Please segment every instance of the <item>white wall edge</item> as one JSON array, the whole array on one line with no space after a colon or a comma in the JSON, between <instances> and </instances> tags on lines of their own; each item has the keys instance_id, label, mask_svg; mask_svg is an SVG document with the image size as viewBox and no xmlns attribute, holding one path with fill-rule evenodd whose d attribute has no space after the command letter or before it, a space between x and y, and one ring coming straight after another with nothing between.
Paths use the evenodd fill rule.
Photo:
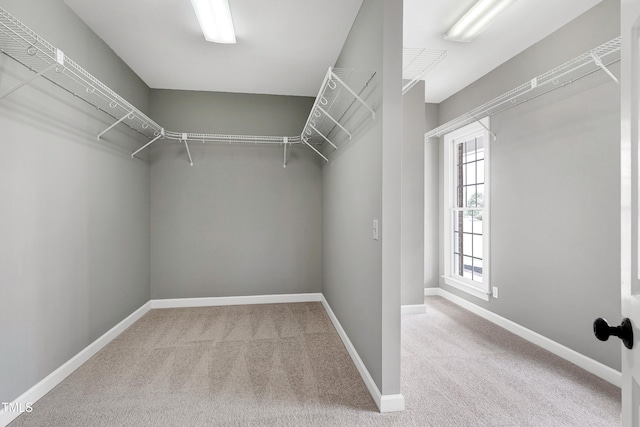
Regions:
<instances>
[{"instance_id":1,"label":"white wall edge","mask_svg":"<svg viewBox=\"0 0 640 427\"><path fill-rule=\"evenodd\" d=\"M148 312L151 307L151 303L147 302L138 309L86 347L61 366L21 395L10 404L14 407L19 407L24 413L27 404L32 404L36 402L56 386L130 326ZM0 425L6 426L23 412L18 411L13 412L5 411L3 407L0 411Z\"/></svg>"},{"instance_id":2,"label":"white wall edge","mask_svg":"<svg viewBox=\"0 0 640 427\"><path fill-rule=\"evenodd\" d=\"M401 308L401 314L403 315L418 314L422 314L426 313L427 309L425 304L418 304L414 305L402 305Z\"/></svg>"},{"instance_id":3,"label":"white wall edge","mask_svg":"<svg viewBox=\"0 0 640 427\"><path fill-rule=\"evenodd\" d=\"M531 342L593 374L617 387L621 387L622 378L620 372L546 337L523 326L476 305L468 301L440 288L432 288L437 289L437 293L431 294L440 296L481 317Z\"/></svg>"},{"instance_id":4,"label":"white wall edge","mask_svg":"<svg viewBox=\"0 0 640 427\"><path fill-rule=\"evenodd\" d=\"M322 296L321 301L330 319L339 335L367 388L378 408L380 412L394 412L401 411L405 409L404 397L400 394L388 395L382 395L375 382L371 376L363 362L325 298Z\"/></svg>"},{"instance_id":5,"label":"white wall edge","mask_svg":"<svg viewBox=\"0 0 640 427\"><path fill-rule=\"evenodd\" d=\"M198 307L217 306L244 305L286 303L309 302L320 302L322 299L322 293L305 293L301 294L260 295L256 296L241 296L219 297L189 298L165 299L153 299L150 301L152 309L165 308L175 308Z\"/></svg>"}]
</instances>

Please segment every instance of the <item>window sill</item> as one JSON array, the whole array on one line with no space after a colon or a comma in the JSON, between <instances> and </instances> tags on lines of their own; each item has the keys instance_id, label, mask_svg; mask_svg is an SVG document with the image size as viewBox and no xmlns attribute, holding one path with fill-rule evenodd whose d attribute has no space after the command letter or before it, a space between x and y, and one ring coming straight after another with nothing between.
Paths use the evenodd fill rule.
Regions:
<instances>
[{"instance_id":1,"label":"window sill","mask_svg":"<svg viewBox=\"0 0 640 427\"><path fill-rule=\"evenodd\" d=\"M490 295L489 291L480 290L475 287L468 284L460 280L454 279L456 278L446 276L442 276L444 280L445 284L469 294L485 301L489 301L489 297Z\"/></svg>"}]
</instances>

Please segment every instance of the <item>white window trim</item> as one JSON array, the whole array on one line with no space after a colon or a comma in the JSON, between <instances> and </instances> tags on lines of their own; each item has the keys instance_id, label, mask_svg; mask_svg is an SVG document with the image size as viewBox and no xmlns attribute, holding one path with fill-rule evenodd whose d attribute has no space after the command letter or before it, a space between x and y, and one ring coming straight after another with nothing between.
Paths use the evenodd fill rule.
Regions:
<instances>
[{"instance_id":1,"label":"white window trim","mask_svg":"<svg viewBox=\"0 0 640 427\"><path fill-rule=\"evenodd\" d=\"M444 199L443 203L444 233L444 272L443 279L446 284L488 302L491 293L490 276L490 159L490 125L489 116L450 133L444 135ZM483 214L483 283L474 282L463 277L452 275L452 267L453 259L452 255L453 239L452 211L454 207L454 203L452 187L454 180L454 168L452 167L453 153L452 147L456 141L468 138L479 133L483 134L485 157L485 182L484 186L485 192L485 206Z\"/></svg>"}]
</instances>

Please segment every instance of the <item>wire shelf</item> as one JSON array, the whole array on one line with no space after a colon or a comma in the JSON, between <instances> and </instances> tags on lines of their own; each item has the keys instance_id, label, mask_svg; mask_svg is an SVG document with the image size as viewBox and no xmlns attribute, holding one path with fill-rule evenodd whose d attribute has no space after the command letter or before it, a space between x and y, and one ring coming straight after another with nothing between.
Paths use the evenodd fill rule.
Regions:
<instances>
[{"instance_id":1,"label":"wire shelf","mask_svg":"<svg viewBox=\"0 0 640 427\"><path fill-rule=\"evenodd\" d=\"M621 38L617 37L559 66L540 75L462 115L424 134L426 142L431 137L438 137L485 117L494 115L572 83L597 71L604 70L613 80L618 81L606 67L620 61Z\"/></svg>"},{"instance_id":2,"label":"wire shelf","mask_svg":"<svg viewBox=\"0 0 640 427\"><path fill-rule=\"evenodd\" d=\"M351 138L351 132L345 127L345 123L356 111L360 107L365 108L375 119L375 112L362 98L363 94L375 76L375 72L360 71L352 69L330 68L327 72L303 130L300 138L302 142L314 150L318 154L327 161L327 158L318 151L318 147L326 143L336 149L338 148L332 139L336 132L341 132Z\"/></svg>"},{"instance_id":3,"label":"wire shelf","mask_svg":"<svg viewBox=\"0 0 640 427\"><path fill-rule=\"evenodd\" d=\"M421 80L442 61L447 57L447 50L437 50L421 48L403 48L403 79L410 81L403 86L403 94L407 93L417 82Z\"/></svg>"},{"instance_id":4,"label":"wire shelf","mask_svg":"<svg viewBox=\"0 0 640 427\"><path fill-rule=\"evenodd\" d=\"M132 154L132 157L160 139L177 141L185 144L190 163L194 165L188 145L189 142L213 143L268 144L277 144L284 147L284 168L287 161L287 146L294 144L304 144L327 160L315 146L320 146L326 139L335 147L327 138L337 128L346 130L341 122L353 109L355 103L361 103L375 116L373 111L359 96L369 83L375 74L343 69L329 69L302 133L294 136L266 136L211 134L207 133L178 132L166 130L87 71L10 14L0 6L0 51L27 68L32 72L31 76L17 85L0 93L0 100L37 78L42 77L97 108L117 121L97 135L98 139L107 132L122 123L151 140Z\"/></svg>"},{"instance_id":5,"label":"wire shelf","mask_svg":"<svg viewBox=\"0 0 640 427\"><path fill-rule=\"evenodd\" d=\"M148 137L160 134L161 127L156 123L64 54L3 9L0 7L0 51L26 67L37 75L40 75L91 104L97 108L115 117L127 117L122 121L133 129Z\"/></svg>"},{"instance_id":6,"label":"wire shelf","mask_svg":"<svg viewBox=\"0 0 640 427\"><path fill-rule=\"evenodd\" d=\"M301 141L299 136L290 137L270 136L235 135L219 134L193 133L188 132L184 133L169 131L165 131L165 138L178 141L182 141L206 143L229 143L252 144L299 144Z\"/></svg>"},{"instance_id":7,"label":"wire shelf","mask_svg":"<svg viewBox=\"0 0 640 427\"><path fill-rule=\"evenodd\" d=\"M164 131L162 127L78 64L6 11L0 7L0 51L9 57L28 68L36 76L40 75L106 113L119 119L118 123L124 124L149 138L161 137L167 139L182 140L183 133ZM187 139L208 142L257 142L283 144L286 137L204 134L188 133ZM288 137L288 143L300 143L299 137Z\"/></svg>"}]
</instances>

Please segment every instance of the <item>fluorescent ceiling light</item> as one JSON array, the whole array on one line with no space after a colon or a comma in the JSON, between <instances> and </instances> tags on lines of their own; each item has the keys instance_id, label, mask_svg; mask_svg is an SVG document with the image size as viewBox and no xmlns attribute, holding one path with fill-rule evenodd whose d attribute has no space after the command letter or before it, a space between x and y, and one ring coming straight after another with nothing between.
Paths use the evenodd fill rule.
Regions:
<instances>
[{"instance_id":1,"label":"fluorescent ceiling light","mask_svg":"<svg viewBox=\"0 0 640 427\"><path fill-rule=\"evenodd\" d=\"M478 0L476 4L451 27L444 37L447 40L461 42L467 42L471 41L497 20L502 13L517 0Z\"/></svg>"},{"instance_id":2,"label":"fluorescent ceiling light","mask_svg":"<svg viewBox=\"0 0 640 427\"><path fill-rule=\"evenodd\" d=\"M229 6L228 0L191 0L202 31L206 40L210 42L223 43L231 44L236 43L235 32Z\"/></svg>"}]
</instances>

